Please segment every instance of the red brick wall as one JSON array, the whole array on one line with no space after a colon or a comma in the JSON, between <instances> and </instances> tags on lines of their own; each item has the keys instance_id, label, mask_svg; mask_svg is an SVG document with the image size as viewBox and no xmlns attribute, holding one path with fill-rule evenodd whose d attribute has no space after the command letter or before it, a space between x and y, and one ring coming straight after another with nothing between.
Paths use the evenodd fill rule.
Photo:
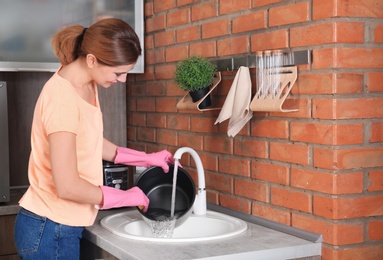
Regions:
<instances>
[{"instance_id":1,"label":"red brick wall","mask_svg":"<svg viewBox=\"0 0 383 260\"><path fill-rule=\"evenodd\" d=\"M145 44L146 74L130 76L128 87L128 134L129 146L150 152L166 148L173 152L181 146L188 146L197 150L204 164L209 201L230 208L323 235L323 259L383 259L383 47L383 2L379 0L210 0L145 0L146 32ZM291 113L254 113L254 117L234 139L226 135L227 122L217 125L213 125L220 111L202 112L176 110L176 104L184 94L172 80L176 62L193 54L211 58L254 54L257 50L278 49L289 50L313 50L313 63L299 66L298 79L292 92L300 111ZM223 79L214 94L224 100L235 74L223 71ZM194 165L186 155L182 160L183 167L195 176ZM252 68L253 82L256 73Z\"/></svg>"}]
</instances>

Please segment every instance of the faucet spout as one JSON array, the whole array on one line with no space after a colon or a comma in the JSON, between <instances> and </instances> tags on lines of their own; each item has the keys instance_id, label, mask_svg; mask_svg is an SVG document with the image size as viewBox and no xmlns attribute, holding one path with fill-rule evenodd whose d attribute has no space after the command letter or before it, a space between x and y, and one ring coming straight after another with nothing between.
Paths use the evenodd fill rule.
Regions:
<instances>
[{"instance_id":1,"label":"faucet spout","mask_svg":"<svg viewBox=\"0 0 383 260\"><path fill-rule=\"evenodd\" d=\"M198 189L195 201L193 206L193 210L194 214L199 215L205 215L206 213L207 206L206 205L206 196L205 177L202 162L196 151L191 148L187 147L180 147L173 156L176 161L180 160L182 155L186 152L190 154L195 162L197 170L198 178Z\"/></svg>"}]
</instances>

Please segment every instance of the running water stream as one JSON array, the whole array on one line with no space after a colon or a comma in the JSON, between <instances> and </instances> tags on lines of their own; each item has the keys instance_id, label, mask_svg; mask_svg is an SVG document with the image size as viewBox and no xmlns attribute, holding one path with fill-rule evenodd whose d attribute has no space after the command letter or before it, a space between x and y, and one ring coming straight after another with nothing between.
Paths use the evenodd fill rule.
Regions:
<instances>
[{"instance_id":1,"label":"running water stream","mask_svg":"<svg viewBox=\"0 0 383 260\"><path fill-rule=\"evenodd\" d=\"M174 168L173 173L173 180L172 193L171 208L171 212L170 217L172 218L174 217L175 205L176 190L178 167L179 163L178 160L175 160Z\"/></svg>"},{"instance_id":2,"label":"running water stream","mask_svg":"<svg viewBox=\"0 0 383 260\"><path fill-rule=\"evenodd\" d=\"M171 204L171 208L170 217L165 214L156 217L155 220L149 220L150 227L154 237L172 238L173 232L175 225L176 219L177 219L175 215L175 201L176 195L177 179L178 167L179 163L177 159L174 165L173 178L172 191Z\"/></svg>"}]
</instances>

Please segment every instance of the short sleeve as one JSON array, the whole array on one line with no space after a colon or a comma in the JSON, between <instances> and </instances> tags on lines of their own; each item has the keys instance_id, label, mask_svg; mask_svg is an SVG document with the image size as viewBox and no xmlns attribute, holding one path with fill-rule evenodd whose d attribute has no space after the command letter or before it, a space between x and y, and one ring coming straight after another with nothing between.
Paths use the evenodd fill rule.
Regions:
<instances>
[{"instance_id":1,"label":"short sleeve","mask_svg":"<svg viewBox=\"0 0 383 260\"><path fill-rule=\"evenodd\" d=\"M43 101L40 112L42 116L42 122L46 131L47 135L57 132L63 131L70 132L77 134L78 129L79 125L79 111L75 98L73 91L75 90L62 89L62 86L57 86L57 88L52 87L46 89L45 93L43 93Z\"/></svg>"}]
</instances>

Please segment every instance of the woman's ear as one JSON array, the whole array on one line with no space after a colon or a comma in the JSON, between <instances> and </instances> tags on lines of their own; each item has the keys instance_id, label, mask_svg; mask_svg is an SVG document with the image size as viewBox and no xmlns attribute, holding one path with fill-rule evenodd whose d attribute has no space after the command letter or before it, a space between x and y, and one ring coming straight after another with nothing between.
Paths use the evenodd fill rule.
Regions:
<instances>
[{"instance_id":1,"label":"woman's ear","mask_svg":"<svg viewBox=\"0 0 383 260\"><path fill-rule=\"evenodd\" d=\"M87 54L86 57L86 62L89 68L94 68L96 66L97 62L97 58L92 54Z\"/></svg>"}]
</instances>

